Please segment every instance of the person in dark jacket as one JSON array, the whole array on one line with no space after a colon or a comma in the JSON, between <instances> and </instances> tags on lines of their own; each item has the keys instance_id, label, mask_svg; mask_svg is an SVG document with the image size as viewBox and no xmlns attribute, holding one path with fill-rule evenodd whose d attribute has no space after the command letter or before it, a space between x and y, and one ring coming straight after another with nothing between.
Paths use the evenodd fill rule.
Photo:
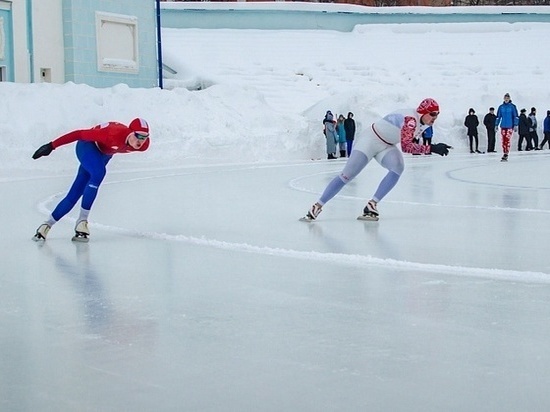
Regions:
<instances>
[{"instance_id":1,"label":"person in dark jacket","mask_svg":"<svg viewBox=\"0 0 550 412\"><path fill-rule=\"evenodd\" d=\"M477 128L479 124L479 120L473 108L469 108L469 114L465 118L464 124L467 128L467 133L469 140L470 149L470 153L482 153L479 150L479 144L478 133ZM475 151L474 148L474 141L475 143Z\"/></svg>"},{"instance_id":2,"label":"person in dark jacket","mask_svg":"<svg viewBox=\"0 0 550 412\"><path fill-rule=\"evenodd\" d=\"M503 154L501 161L507 162L510 150L511 140L514 131L517 131L519 121L517 107L513 104L509 93L504 94L504 100L497 110L497 117L495 121L495 131L500 125L501 129L501 133Z\"/></svg>"},{"instance_id":3,"label":"person in dark jacket","mask_svg":"<svg viewBox=\"0 0 550 412\"><path fill-rule=\"evenodd\" d=\"M483 122L486 128L487 132L487 137L488 141L487 150L488 153L496 153L495 146L495 141L496 143L495 134L495 124L496 116L494 112L494 107L490 107L488 112L485 116Z\"/></svg>"},{"instance_id":4,"label":"person in dark jacket","mask_svg":"<svg viewBox=\"0 0 550 412\"><path fill-rule=\"evenodd\" d=\"M528 118L530 126L529 129L529 138L528 140L530 148L536 150L540 150L538 142L539 141L537 132L538 124L536 117L536 108L532 107L529 115Z\"/></svg>"},{"instance_id":5,"label":"person in dark jacket","mask_svg":"<svg viewBox=\"0 0 550 412\"><path fill-rule=\"evenodd\" d=\"M518 131L519 137L518 142L518 146L517 150L522 152L522 144L525 139L526 145L526 150L530 150L532 149L529 138L529 131L530 125L529 120L526 115L526 109L522 108L520 112L519 121L519 126Z\"/></svg>"},{"instance_id":6,"label":"person in dark jacket","mask_svg":"<svg viewBox=\"0 0 550 412\"><path fill-rule=\"evenodd\" d=\"M547 115L543 122L543 130L544 138L540 146L541 151L542 150L544 146L544 144L548 142L549 147L550 149L550 110L547 110Z\"/></svg>"},{"instance_id":7,"label":"person in dark jacket","mask_svg":"<svg viewBox=\"0 0 550 412\"><path fill-rule=\"evenodd\" d=\"M346 135L347 155L349 157L351 153L352 148L355 134L356 130L356 125L354 119L353 120L354 114L351 112L349 112L344 122L344 127Z\"/></svg>"}]
</instances>

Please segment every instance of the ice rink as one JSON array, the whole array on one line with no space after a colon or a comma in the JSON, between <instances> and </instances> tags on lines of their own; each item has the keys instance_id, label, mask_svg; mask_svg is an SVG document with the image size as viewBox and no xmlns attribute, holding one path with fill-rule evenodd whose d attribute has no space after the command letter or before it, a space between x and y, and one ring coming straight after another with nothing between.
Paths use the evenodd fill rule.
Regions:
<instances>
[{"instance_id":1,"label":"ice rink","mask_svg":"<svg viewBox=\"0 0 550 412\"><path fill-rule=\"evenodd\" d=\"M31 242L31 236L69 186L73 175L44 176L37 173L2 179L4 235L0 237L0 324L3 331L0 349L0 411L544 411L550 409L550 259L547 253L550 236L550 151L511 154L509 163L499 163L500 154L472 155L453 153L448 157L406 155L406 169L399 184L379 206L380 222L362 222L355 220L385 171L373 162L330 203L314 224L297 221L345 164L340 160L257 164L199 165L170 169L112 170L107 176L90 217L91 241L87 244L71 243L74 219L66 218L53 227L45 244Z\"/></svg>"}]
</instances>

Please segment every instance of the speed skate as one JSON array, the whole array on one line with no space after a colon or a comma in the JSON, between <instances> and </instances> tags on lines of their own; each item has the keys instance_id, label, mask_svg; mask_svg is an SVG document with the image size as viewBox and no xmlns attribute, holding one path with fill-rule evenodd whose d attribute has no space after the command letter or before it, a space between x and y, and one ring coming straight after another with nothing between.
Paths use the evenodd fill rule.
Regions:
<instances>
[{"instance_id":1,"label":"speed skate","mask_svg":"<svg viewBox=\"0 0 550 412\"><path fill-rule=\"evenodd\" d=\"M377 202L371 199L364 208L362 216L361 214L357 219L359 220L370 221L378 221L379 219L379 214L377 208Z\"/></svg>"},{"instance_id":2,"label":"speed skate","mask_svg":"<svg viewBox=\"0 0 550 412\"><path fill-rule=\"evenodd\" d=\"M364 214L366 215L361 215L357 217L357 220L366 221L378 221L379 219L379 217L375 215L371 214Z\"/></svg>"},{"instance_id":3,"label":"speed skate","mask_svg":"<svg viewBox=\"0 0 550 412\"><path fill-rule=\"evenodd\" d=\"M321 212L322 211L322 207L320 204L316 203L315 202L305 216L299 219L300 221L309 222L315 221L318 216Z\"/></svg>"},{"instance_id":4,"label":"speed skate","mask_svg":"<svg viewBox=\"0 0 550 412\"><path fill-rule=\"evenodd\" d=\"M89 242L89 236L88 234L80 233L75 233L75 234L71 239L72 241L79 242Z\"/></svg>"},{"instance_id":5,"label":"speed skate","mask_svg":"<svg viewBox=\"0 0 550 412\"><path fill-rule=\"evenodd\" d=\"M88 227L88 222L84 220L78 221L75 227L75 235L73 236L71 240L73 241L80 242L88 242L90 233Z\"/></svg>"}]
</instances>

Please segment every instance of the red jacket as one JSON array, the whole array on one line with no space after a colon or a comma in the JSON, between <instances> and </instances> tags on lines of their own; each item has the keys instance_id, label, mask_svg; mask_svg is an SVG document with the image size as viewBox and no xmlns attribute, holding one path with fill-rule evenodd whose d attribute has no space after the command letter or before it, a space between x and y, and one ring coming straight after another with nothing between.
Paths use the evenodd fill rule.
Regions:
<instances>
[{"instance_id":1,"label":"red jacket","mask_svg":"<svg viewBox=\"0 0 550 412\"><path fill-rule=\"evenodd\" d=\"M149 137L138 150L127 144L127 136L134 132L125 125L117 122L110 122L98 125L90 129L76 130L66 134L52 141L53 148L55 149L59 147L79 140L86 141L95 142L99 150L104 154L109 155L113 155L117 153L126 153L138 151L142 152L148 149L150 142Z\"/></svg>"}]
</instances>

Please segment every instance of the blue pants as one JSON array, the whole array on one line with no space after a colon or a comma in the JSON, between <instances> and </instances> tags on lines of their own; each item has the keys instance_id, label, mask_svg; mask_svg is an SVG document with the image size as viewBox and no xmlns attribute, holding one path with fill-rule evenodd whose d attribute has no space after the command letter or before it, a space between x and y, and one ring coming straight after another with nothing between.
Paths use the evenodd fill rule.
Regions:
<instances>
[{"instance_id":1,"label":"blue pants","mask_svg":"<svg viewBox=\"0 0 550 412\"><path fill-rule=\"evenodd\" d=\"M82 197L82 201L81 205L83 209L90 210L97 195L98 189L106 174L106 166L112 156L101 153L94 142L78 141L76 145L76 154L80 164L76 177L68 193L59 203L52 213L52 217L57 221L70 212L80 198Z\"/></svg>"}]
</instances>

